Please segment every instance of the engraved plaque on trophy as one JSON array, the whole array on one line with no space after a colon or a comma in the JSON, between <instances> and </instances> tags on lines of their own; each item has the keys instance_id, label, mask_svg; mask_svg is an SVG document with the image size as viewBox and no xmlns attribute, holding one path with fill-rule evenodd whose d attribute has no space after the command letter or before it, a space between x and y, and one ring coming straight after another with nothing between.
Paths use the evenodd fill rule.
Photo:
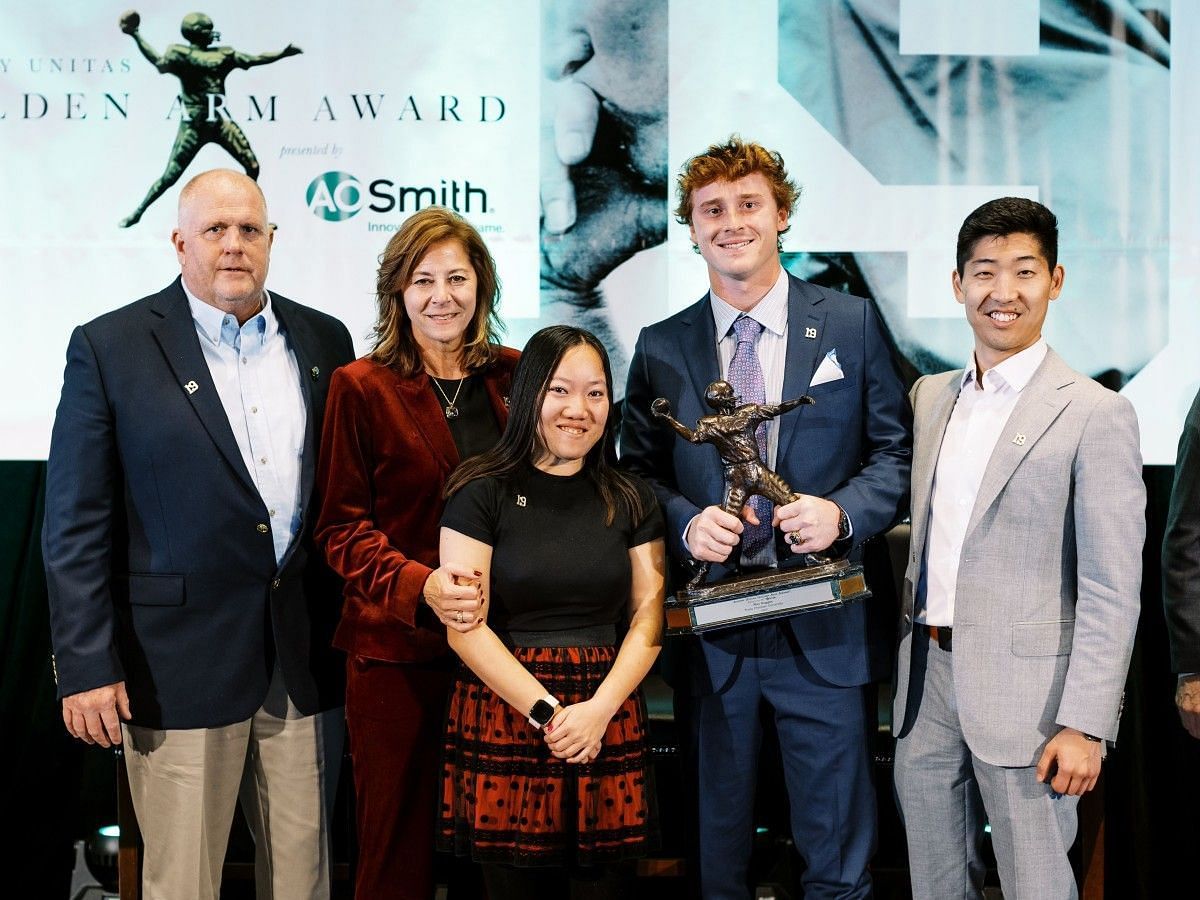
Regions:
<instances>
[{"instance_id":1,"label":"engraved plaque on trophy","mask_svg":"<svg viewBox=\"0 0 1200 900\"><path fill-rule=\"evenodd\" d=\"M811 556L812 565L739 574L706 584L710 563L694 562L691 581L666 602L666 635L694 634L838 606L870 597L861 565ZM684 439L696 444L710 443L718 450L724 469L724 499L720 508L739 517L748 498L757 494L780 506L800 497L761 458L755 432L761 424L799 406L815 403L808 395L775 404L740 404L729 382L719 381L709 384L705 397L714 414L700 418L694 431L672 417L668 401L659 397L651 406L652 413ZM741 547L731 550L731 559L736 559Z\"/></svg>"}]
</instances>

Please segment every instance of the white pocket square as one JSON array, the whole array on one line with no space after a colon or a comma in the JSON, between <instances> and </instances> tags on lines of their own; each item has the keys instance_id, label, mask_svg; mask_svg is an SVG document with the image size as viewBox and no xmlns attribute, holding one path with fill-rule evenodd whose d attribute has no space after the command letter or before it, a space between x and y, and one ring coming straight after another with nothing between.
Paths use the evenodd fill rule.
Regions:
<instances>
[{"instance_id":1,"label":"white pocket square","mask_svg":"<svg viewBox=\"0 0 1200 900\"><path fill-rule=\"evenodd\" d=\"M844 379L843 371L837 359L836 347L828 352L816 370L809 386L810 389L829 382Z\"/></svg>"}]
</instances>

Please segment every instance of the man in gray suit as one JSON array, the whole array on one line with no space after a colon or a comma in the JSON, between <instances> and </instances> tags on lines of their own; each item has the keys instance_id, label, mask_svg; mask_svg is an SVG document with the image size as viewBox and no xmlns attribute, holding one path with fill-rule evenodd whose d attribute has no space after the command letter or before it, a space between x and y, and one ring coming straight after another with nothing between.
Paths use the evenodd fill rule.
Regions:
<instances>
[{"instance_id":1,"label":"man in gray suit","mask_svg":"<svg viewBox=\"0 0 1200 900\"><path fill-rule=\"evenodd\" d=\"M1005 896L1067 899L1078 895L1067 853L1075 838L1077 799L1097 783L1106 742L1114 741L1138 614L1145 503L1136 415L1128 401L1069 368L1040 335L1048 306L1061 292L1065 272L1057 262L1057 221L1041 203L1002 197L970 213L959 232L953 290L974 333L974 357L967 369L921 378L910 392L915 414L911 552L904 586L893 722L898 737L895 762L896 790L907 832L914 897L981 897L984 871L978 850L988 821Z\"/></svg>"}]
</instances>

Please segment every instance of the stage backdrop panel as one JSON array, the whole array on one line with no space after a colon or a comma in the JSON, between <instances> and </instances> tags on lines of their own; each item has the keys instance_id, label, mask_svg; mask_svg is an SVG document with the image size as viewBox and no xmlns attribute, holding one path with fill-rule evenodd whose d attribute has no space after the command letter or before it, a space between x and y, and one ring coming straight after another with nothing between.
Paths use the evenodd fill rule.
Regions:
<instances>
[{"instance_id":1,"label":"stage backdrop panel","mask_svg":"<svg viewBox=\"0 0 1200 900\"><path fill-rule=\"evenodd\" d=\"M1184 413L1200 382L1196 317L1186 314L1200 274L1200 182L1186 163L1200 157L1200 133L1188 116L1200 99L1200 7L1166 0L1019 0L1006 4L935 0L784 0L728 6L665 0L417 0L326 4L205 2L200 8L220 34L206 50L203 18L181 34L182 8L157 1L137 7L137 29L121 4L8 0L0 12L0 149L7 164L0 191L0 299L4 309L0 458L44 458L70 328L166 284L178 270L169 242L179 188L192 175L217 165L257 171L278 228L269 287L340 316L364 353L369 347L378 254L408 214L435 201L455 207L482 231L500 266L508 343L519 346L541 325L564 320L597 330L612 353L619 382L639 328L695 301L707 288L703 264L672 214L674 175L687 157L734 132L781 150L804 192L784 245L789 271L872 299L912 375L965 364L972 339L950 289L956 227L973 207L1003 193L1039 198L1059 214L1066 288L1048 318L1047 338L1073 366L1123 388L1139 410L1146 462L1170 464Z\"/></svg>"}]
</instances>

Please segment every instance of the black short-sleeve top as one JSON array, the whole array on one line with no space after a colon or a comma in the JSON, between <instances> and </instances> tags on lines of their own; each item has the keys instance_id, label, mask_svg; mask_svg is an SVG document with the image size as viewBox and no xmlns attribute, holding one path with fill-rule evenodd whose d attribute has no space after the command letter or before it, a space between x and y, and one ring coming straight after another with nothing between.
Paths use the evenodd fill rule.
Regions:
<instances>
[{"instance_id":1,"label":"black short-sleeve top","mask_svg":"<svg viewBox=\"0 0 1200 900\"><path fill-rule=\"evenodd\" d=\"M528 464L507 478L485 477L470 482L448 499L441 525L492 546L489 625L496 631L555 631L621 623L626 615L631 593L630 548L663 537L663 518L651 489L633 476L645 512L636 523L625 510L618 511L611 526L605 524L605 506L591 478L584 472L569 476L550 475Z\"/></svg>"}]
</instances>

